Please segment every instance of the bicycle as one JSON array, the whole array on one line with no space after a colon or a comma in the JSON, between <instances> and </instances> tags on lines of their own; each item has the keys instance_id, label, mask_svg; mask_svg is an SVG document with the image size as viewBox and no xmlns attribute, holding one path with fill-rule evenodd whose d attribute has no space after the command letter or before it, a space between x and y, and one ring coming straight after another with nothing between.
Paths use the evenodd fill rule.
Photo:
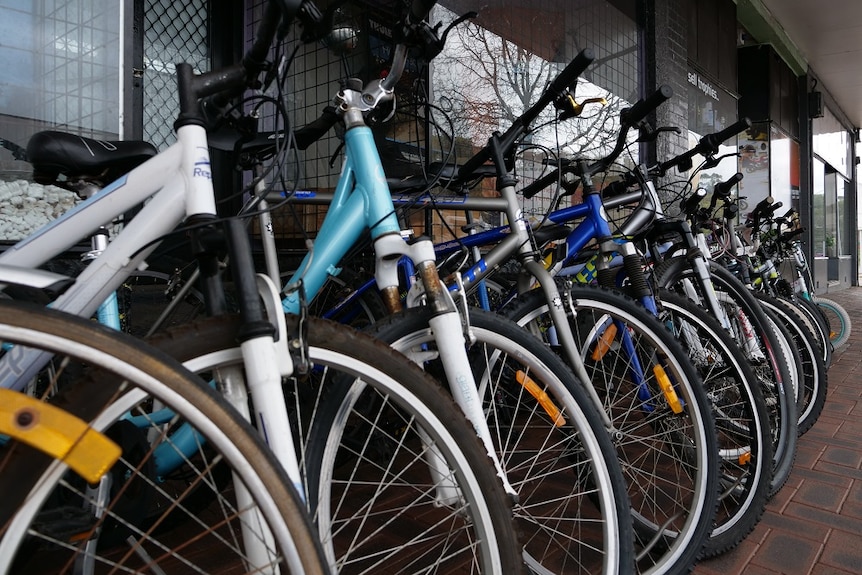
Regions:
<instances>
[{"instance_id":1,"label":"bicycle","mask_svg":"<svg viewBox=\"0 0 862 575\"><path fill-rule=\"evenodd\" d=\"M46 387L71 378L47 405L27 394L8 415L15 424L12 438L0 445L0 481L4 494L0 509L0 572L73 569L77 572L91 572L99 564L122 569L221 572L228 568L256 569L260 572L326 573L323 551L301 498L258 434L225 400L167 355L159 353L136 339L88 321L36 305L0 299L0 338L4 350L27 347L48 351L58 359ZM154 472L154 446L170 441L165 430L178 420L192 422L198 434L197 448L185 454L185 473L158 478ZM132 427L125 415L133 412L146 420L151 398L157 398L173 409L175 421L149 420L148 426ZM59 276L33 278L34 273L0 267L3 283L25 281L29 286L55 282ZM56 451L58 445L70 446L68 455ZM66 470L70 468L87 472L83 478ZM62 417L51 417L51 410L62 410ZM30 436L27 446L15 437ZM83 362L89 369L76 370Z\"/></svg>"},{"instance_id":2,"label":"bicycle","mask_svg":"<svg viewBox=\"0 0 862 575\"><path fill-rule=\"evenodd\" d=\"M81 230L91 230L153 196L103 251L53 303L54 307L88 317L154 249L157 240L169 234L185 218L202 272L201 291L209 313L215 315L225 307L217 254L224 248L214 224L217 218L199 100L255 82L259 72L266 66L266 55L282 20L289 23L296 16L316 32L322 16L310 2L269 2L254 45L242 63L225 70L198 75L186 64L177 65L181 110L177 125L178 143L129 172L74 209L1 255L3 263L33 268L53 257L77 238ZM420 459L415 453L408 461L423 460L425 473L432 476L425 494L447 518L427 527L427 537L402 532L399 543L419 545L431 540L433 549L424 548L422 560L433 562L436 552L486 571L515 571L520 561L511 523L510 506L483 453L471 447L472 436L459 414L447 412L452 403L424 404L421 399L441 393L431 385L428 392L417 390L431 384L429 380L380 350L365 353L361 362L346 351L369 347L350 332L337 337L321 328L331 336L322 346L318 362L390 402L418 431ZM249 417L247 380L257 423L298 489L330 487L305 484L298 465L321 465L297 456L282 386L282 376L294 375L293 383L331 372L309 370L308 329L318 325L303 315L288 324L279 310L277 290L264 279L260 291L250 270L247 250L237 247L231 254L235 282L241 283L239 302L245 320L240 332L244 362L231 361L245 370L204 363L191 364L197 372L218 367L220 389L236 408ZM32 381L51 357L27 355L21 347L12 347L3 361L3 385L20 387ZM330 531L330 518L317 516L330 566L368 552L380 540L375 529L358 546L339 547L345 531ZM227 220L228 246L242 246L247 239L244 227L235 220ZM422 18L430 6L416 3L408 22L414 29L423 30ZM393 512L400 517L427 510L407 507ZM382 508L382 502L372 501L364 518ZM265 313L257 304L261 295L270 304ZM448 548L447 535L463 546L455 549ZM385 371L372 366L378 361L387 363ZM334 463L330 458L326 473L331 474ZM19 373L13 367L24 364L27 368ZM85 162L84 166L95 170L100 166ZM447 315L460 326L457 316Z\"/></svg>"}]
</instances>

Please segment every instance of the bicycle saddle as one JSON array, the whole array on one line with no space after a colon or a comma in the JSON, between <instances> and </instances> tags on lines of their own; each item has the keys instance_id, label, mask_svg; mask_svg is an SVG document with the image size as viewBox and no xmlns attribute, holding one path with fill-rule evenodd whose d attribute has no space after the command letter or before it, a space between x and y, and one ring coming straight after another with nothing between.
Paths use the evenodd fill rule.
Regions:
<instances>
[{"instance_id":1,"label":"bicycle saddle","mask_svg":"<svg viewBox=\"0 0 862 575\"><path fill-rule=\"evenodd\" d=\"M109 141L92 139L57 131L42 131L33 135L27 144L27 156L34 169L34 180L41 184L54 184L60 174L71 180L79 179L94 180L106 184L128 172L156 154L157 150L153 145L142 141Z\"/></svg>"}]
</instances>

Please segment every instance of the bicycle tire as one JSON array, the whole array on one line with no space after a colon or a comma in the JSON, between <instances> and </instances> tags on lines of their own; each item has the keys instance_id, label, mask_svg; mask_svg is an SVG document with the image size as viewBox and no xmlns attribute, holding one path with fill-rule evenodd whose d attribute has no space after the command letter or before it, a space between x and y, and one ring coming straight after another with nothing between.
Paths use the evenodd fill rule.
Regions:
<instances>
[{"instance_id":1,"label":"bicycle tire","mask_svg":"<svg viewBox=\"0 0 862 575\"><path fill-rule=\"evenodd\" d=\"M806 317L793 302L779 298L775 298L762 293L755 293L760 302L780 318L781 323L790 333L792 344L800 357L800 369L802 376L802 384L800 389L802 401L798 411L798 432L801 436L814 425L822 412L826 400L828 377L822 354L816 342L815 328L809 324Z\"/></svg>"},{"instance_id":2,"label":"bicycle tire","mask_svg":"<svg viewBox=\"0 0 862 575\"><path fill-rule=\"evenodd\" d=\"M755 374L762 383L770 415L770 425L773 436L773 476L770 496L774 495L785 484L791 473L796 454L798 430L797 396L791 382L788 370L790 360L784 356L776 329L783 329L778 322L773 324L750 290L745 287L732 272L710 259L709 264L710 275L720 301L728 310L729 317L733 320L742 314L757 337L758 354L750 357ZM655 284L659 287L672 290L678 288L683 279L691 279L696 286L695 275L685 258L675 257L663 262L654 269ZM735 335L741 335L746 326L737 326Z\"/></svg>"},{"instance_id":3,"label":"bicycle tire","mask_svg":"<svg viewBox=\"0 0 862 575\"><path fill-rule=\"evenodd\" d=\"M483 405L497 454L508 480L518 493L515 515L524 544L524 561L535 573L631 573L634 567L633 540L626 485L611 442L597 410L569 369L552 351L512 322L494 313L470 308L470 331L474 339L468 351L475 378L484 398ZM374 335L412 358L430 372L443 376L442 367L437 365L434 335L429 325L432 310L415 308L382 320L372 327Z\"/></svg>"},{"instance_id":4,"label":"bicycle tire","mask_svg":"<svg viewBox=\"0 0 862 575\"><path fill-rule=\"evenodd\" d=\"M660 318L689 352L689 356L699 372L713 406L718 433L721 466L719 506L715 524L704 551L704 557L716 556L736 547L760 520L768 500L772 473L772 446L765 398L749 365L736 344L714 319L692 302L676 294L661 290Z\"/></svg>"},{"instance_id":5,"label":"bicycle tire","mask_svg":"<svg viewBox=\"0 0 862 575\"><path fill-rule=\"evenodd\" d=\"M299 444L311 512L319 531L330 568L342 574L377 569L393 572L426 572L435 564L448 572L519 573L522 564L512 516L512 506L472 426L437 382L388 346L341 324L309 316L307 336L308 358L313 368L308 374L287 379L284 386L295 425L294 438ZM151 343L175 356L198 374L237 365L241 358L238 344L230 334L239 319L231 315L192 323L154 336ZM390 427L368 429L361 435L346 436L336 445L329 444L328 460L321 460L321 435L329 435L326 409L343 405L336 391L361 379L364 402L347 404L343 421L363 421L371 415L361 410L376 401L395 407L386 413ZM432 447L439 450L456 479L456 485L464 499L456 509L438 503L435 487L447 488L452 478L430 478L428 464L415 454ZM353 484L326 463L340 459L367 463L359 472L365 483ZM431 443L417 447L415 428L420 427ZM298 333L298 317L286 316L289 332ZM349 515L359 504L361 516ZM369 496L368 485L375 488Z\"/></svg>"},{"instance_id":6,"label":"bicycle tire","mask_svg":"<svg viewBox=\"0 0 862 575\"><path fill-rule=\"evenodd\" d=\"M831 365L834 346L831 340L831 334L829 324L824 314L818 306L813 302L801 297L787 297L782 294L778 294L779 297L789 302L797 308L803 315L817 344L817 347L823 360L824 366L826 369Z\"/></svg>"},{"instance_id":7,"label":"bicycle tire","mask_svg":"<svg viewBox=\"0 0 862 575\"><path fill-rule=\"evenodd\" d=\"M697 374L679 345L653 315L624 295L604 288L578 285L570 288L572 329L591 382L613 424L612 437L626 478L634 523L637 567L639 573L688 573L702 552L712 529L718 498L718 448L715 424L710 404ZM547 303L542 292L535 290L524 295L508 315L517 323L549 338L554 330L547 315ZM615 332L633 339L634 356L619 345L609 325L621 326ZM636 384L628 369L635 356L644 368ZM640 391L646 392L650 397L637 396ZM660 380L667 386L662 392Z\"/></svg>"},{"instance_id":8,"label":"bicycle tire","mask_svg":"<svg viewBox=\"0 0 862 575\"><path fill-rule=\"evenodd\" d=\"M52 572L85 560L75 568L90 573L86 559L133 571L147 566L166 572L224 572L250 568L238 538L243 523L254 528L251 508L233 498L240 484L234 481L232 490L212 489L218 460L224 463L258 506L277 537L284 573L326 573L323 552L302 500L257 434L221 397L168 356L146 347L141 341L80 318L20 302L0 301L0 337L4 344L33 347L61 355L69 366L84 362L91 367L49 400L120 443L124 454L102 479L103 497L62 463L36 448L11 440L1 446L0 487L4 495L0 504L0 572ZM126 413L150 396L159 398L206 437L206 449L189 456L185 472L195 475L200 489L211 489L212 507L185 522L182 530L158 531L159 520L184 510L182 498L173 499L170 479L147 476L149 449L138 450L141 437L129 438ZM143 512L156 508L162 510L157 519ZM256 565L267 573L272 566L260 563ZM94 512L89 506L102 504L101 512Z\"/></svg>"},{"instance_id":9,"label":"bicycle tire","mask_svg":"<svg viewBox=\"0 0 862 575\"><path fill-rule=\"evenodd\" d=\"M843 347L849 340L851 334L852 326L851 318L845 308L833 300L816 296L813 301L825 316L829 326L830 339L834 348L837 349Z\"/></svg>"}]
</instances>

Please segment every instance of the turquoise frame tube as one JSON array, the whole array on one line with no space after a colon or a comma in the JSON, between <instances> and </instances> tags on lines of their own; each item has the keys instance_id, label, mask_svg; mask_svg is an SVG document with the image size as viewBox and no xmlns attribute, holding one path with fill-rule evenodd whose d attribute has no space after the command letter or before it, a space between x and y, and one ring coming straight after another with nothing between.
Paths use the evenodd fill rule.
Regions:
<instances>
[{"instance_id":1,"label":"turquoise frame tube","mask_svg":"<svg viewBox=\"0 0 862 575\"><path fill-rule=\"evenodd\" d=\"M366 126L357 126L345 132L345 162L330 206L315 240L313 251L308 253L287 285L291 285L301 277L306 295L310 300L317 294L329 275L338 275L337 266L349 249L355 244L366 229L370 230L372 240L389 233L400 233L400 228L383 168L371 130ZM282 301L284 312L297 314L300 310L299 294L290 292Z\"/></svg>"}]
</instances>

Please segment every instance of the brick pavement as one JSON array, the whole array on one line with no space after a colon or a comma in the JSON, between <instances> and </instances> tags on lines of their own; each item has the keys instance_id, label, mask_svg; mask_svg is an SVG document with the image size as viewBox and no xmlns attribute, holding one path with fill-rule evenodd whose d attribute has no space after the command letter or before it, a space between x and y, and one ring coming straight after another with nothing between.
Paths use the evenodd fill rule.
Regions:
<instances>
[{"instance_id":1,"label":"brick pavement","mask_svg":"<svg viewBox=\"0 0 862 575\"><path fill-rule=\"evenodd\" d=\"M821 416L813 428L800 439L793 471L786 485L770 502L760 523L737 548L721 556L701 562L694 570L695 575L776 575L846 575L862 573L862 287L854 287L824 296L844 305L854 323L850 342L835 353L833 363L828 373L827 401Z\"/></svg>"}]
</instances>

